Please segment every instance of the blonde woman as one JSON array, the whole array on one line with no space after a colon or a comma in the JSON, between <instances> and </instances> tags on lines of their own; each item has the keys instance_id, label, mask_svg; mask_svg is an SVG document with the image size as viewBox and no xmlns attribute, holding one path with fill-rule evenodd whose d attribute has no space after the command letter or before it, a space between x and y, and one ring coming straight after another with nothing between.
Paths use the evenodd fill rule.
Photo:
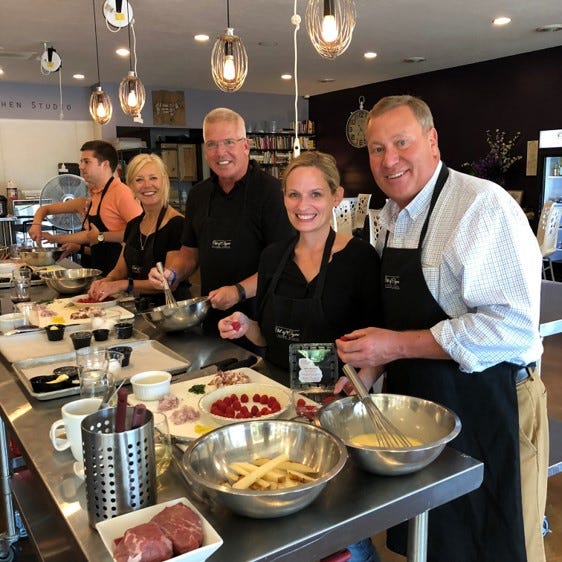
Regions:
<instances>
[{"instance_id":1,"label":"blonde woman","mask_svg":"<svg viewBox=\"0 0 562 562\"><path fill-rule=\"evenodd\" d=\"M128 223L125 230L122 252L114 269L104 278L94 282L89 291L90 297L100 300L124 291L139 297L146 297L154 307L164 303L164 297L161 290L155 289L148 280L148 272L159 261L165 265L169 253L180 249L184 217L168 204L169 199L170 183L165 165L159 156L152 154L139 154L130 161L127 167L126 182L143 207L142 214ZM173 283L175 297L180 300L188 296L188 286L186 282L181 282L175 288Z\"/></svg>"}]
</instances>

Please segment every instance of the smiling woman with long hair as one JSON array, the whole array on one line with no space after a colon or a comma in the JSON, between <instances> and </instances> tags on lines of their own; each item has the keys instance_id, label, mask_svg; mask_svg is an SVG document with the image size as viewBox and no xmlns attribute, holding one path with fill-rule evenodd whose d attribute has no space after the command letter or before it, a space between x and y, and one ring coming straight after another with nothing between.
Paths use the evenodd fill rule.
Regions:
<instances>
[{"instance_id":1,"label":"smiling woman with long hair","mask_svg":"<svg viewBox=\"0 0 562 562\"><path fill-rule=\"evenodd\" d=\"M139 154L130 161L127 167L127 184L141 204L143 209L142 214L128 223L125 231L123 247L120 257L115 267L105 278L94 282L88 294L93 298L100 300L124 291L146 299L144 306L157 306L165 303L165 299L161 291L157 291L147 279L149 270L158 262L165 264L169 252L179 250L184 217L169 204L170 181L165 165L161 158L154 154ZM178 300L185 299L188 295L188 284L182 281L174 290L174 295Z\"/></svg>"}]
</instances>

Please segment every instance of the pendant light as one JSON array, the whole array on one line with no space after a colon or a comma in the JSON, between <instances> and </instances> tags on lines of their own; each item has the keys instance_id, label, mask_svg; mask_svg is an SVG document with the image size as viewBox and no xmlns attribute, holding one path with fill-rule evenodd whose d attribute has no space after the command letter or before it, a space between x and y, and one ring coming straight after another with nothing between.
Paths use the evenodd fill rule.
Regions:
<instances>
[{"instance_id":1,"label":"pendant light","mask_svg":"<svg viewBox=\"0 0 562 562\"><path fill-rule=\"evenodd\" d=\"M112 105L108 94L104 92L101 86L99 60L97 29L95 9L95 0L92 0L94 21L94 29L96 48L96 59L98 78L98 83L92 93L90 98L89 109L92 119L96 122L102 125L110 121L112 114Z\"/></svg>"},{"instance_id":2,"label":"pendant light","mask_svg":"<svg viewBox=\"0 0 562 562\"><path fill-rule=\"evenodd\" d=\"M356 16L354 0L308 0L306 15L307 30L314 48L322 57L333 59L345 52L351 41L356 20Z\"/></svg>"},{"instance_id":3,"label":"pendant light","mask_svg":"<svg viewBox=\"0 0 562 562\"><path fill-rule=\"evenodd\" d=\"M127 13L128 25L129 59L130 65L130 69L127 75L122 80L119 87L119 98L122 109L125 114L132 116L135 122L143 123L141 112L144 106L146 97L144 85L137 75L136 68L137 59L136 56L136 37L134 31L134 20L130 19ZM133 46L131 49L131 28L133 28ZM127 11L129 11L129 2L126 1ZM134 56L134 67L133 64L133 54Z\"/></svg>"},{"instance_id":4,"label":"pendant light","mask_svg":"<svg viewBox=\"0 0 562 562\"><path fill-rule=\"evenodd\" d=\"M245 48L240 38L234 34L234 29L230 27L229 6L229 0L227 0L227 28L224 34L218 37L213 47L211 59L211 67L213 79L218 88L226 92L234 92L240 89L244 82L247 74L248 66L248 60Z\"/></svg>"}]
</instances>

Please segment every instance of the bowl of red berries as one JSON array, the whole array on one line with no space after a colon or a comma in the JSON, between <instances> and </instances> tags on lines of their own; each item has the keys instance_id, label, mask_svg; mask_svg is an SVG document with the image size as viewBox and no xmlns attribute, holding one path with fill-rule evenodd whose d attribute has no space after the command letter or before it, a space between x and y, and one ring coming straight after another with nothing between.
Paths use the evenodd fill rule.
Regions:
<instances>
[{"instance_id":1,"label":"bowl of red berries","mask_svg":"<svg viewBox=\"0 0 562 562\"><path fill-rule=\"evenodd\" d=\"M292 396L289 390L277 385L255 383L241 384L221 387L204 395L199 402L199 407L202 412L212 418L217 424L222 425L244 420L265 419L275 419L283 415L291 405Z\"/></svg>"}]
</instances>

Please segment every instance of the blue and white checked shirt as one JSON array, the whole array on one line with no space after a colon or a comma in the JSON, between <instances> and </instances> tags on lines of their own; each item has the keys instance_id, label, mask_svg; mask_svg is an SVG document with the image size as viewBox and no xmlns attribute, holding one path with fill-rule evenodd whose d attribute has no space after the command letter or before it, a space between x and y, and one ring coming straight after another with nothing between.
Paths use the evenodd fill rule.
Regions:
<instances>
[{"instance_id":1,"label":"blue and white checked shirt","mask_svg":"<svg viewBox=\"0 0 562 562\"><path fill-rule=\"evenodd\" d=\"M422 253L422 269L430 292L450 318L433 326L431 331L438 344L467 372L478 372L504 361L521 365L538 361L542 353L542 344L539 333L539 320L542 258L537 241L521 208L506 191L494 183L461 173L452 169L430 219ZM427 184L411 203L401 211L393 201L388 200L379 217L382 230L375 244L380 255L384 246L386 228L389 232L388 247L415 248L428 211L431 197L442 163Z\"/></svg>"}]
</instances>

